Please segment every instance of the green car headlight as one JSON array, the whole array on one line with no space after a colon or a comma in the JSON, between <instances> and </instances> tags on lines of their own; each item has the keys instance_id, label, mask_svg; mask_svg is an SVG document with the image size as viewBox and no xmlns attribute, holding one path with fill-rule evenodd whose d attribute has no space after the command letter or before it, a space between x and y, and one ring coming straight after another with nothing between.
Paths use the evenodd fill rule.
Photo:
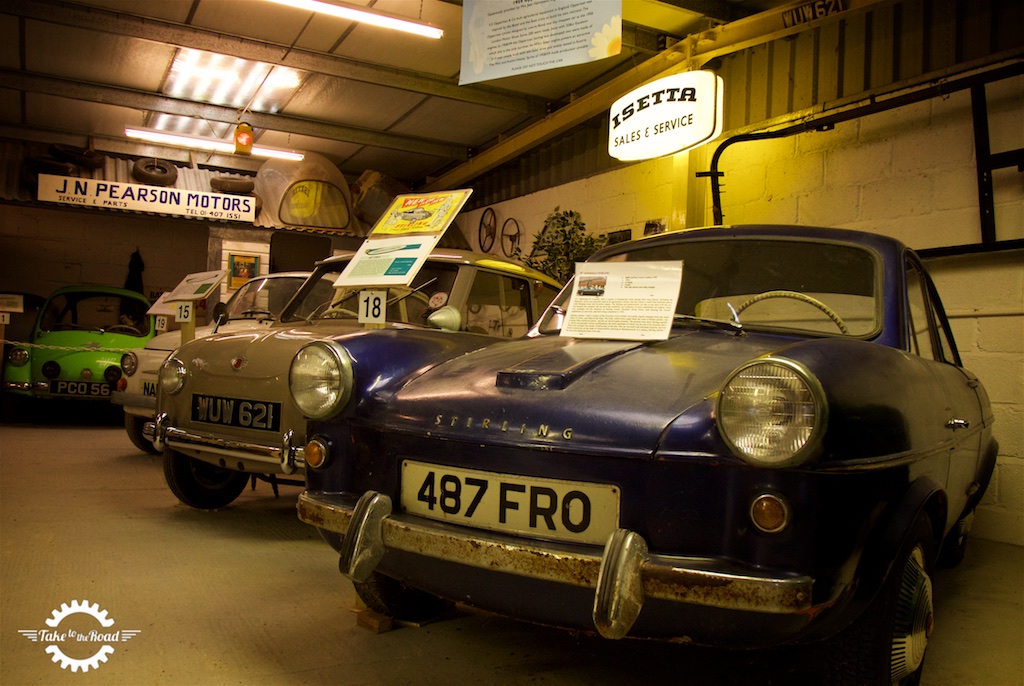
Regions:
<instances>
[{"instance_id":1,"label":"green car headlight","mask_svg":"<svg viewBox=\"0 0 1024 686\"><path fill-rule=\"evenodd\" d=\"M185 365L178 359L173 357L169 357L161 368L158 379L158 381L161 391L170 395L178 393L184 386L187 376L187 371Z\"/></svg>"},{"instance_id":2,"label":"green car headlight","mask_svg":"<svg viewBox=\"0 0 1024 686\"><path fill-rule=\"evenodd\" d=\"M767 358L749 363L734 371L721 390L717 404L717 422L720 434L735 454L752 465L762 467L788 467L804 462L818 445L827 423L827 403L820 382L802 365L787 359Z\"/></svg>"},{"instance_id":3,"label":"green car headlight","mask_svg":"<svg viewBox=\"0 0 1024 686\"><path fill-rule=\"evenodd\" d=\"M350 397L354 380L351 358L343 347L324 342L315 342L305 346L294 356L289 373L289 386L292 399L305 417L312 419L326 419L338 413L346 404Z\"/></svg>"},{"instance_id":4,"label":"green car headlight","mask_svg":"<svg viewBox=\"0 0 1024 686\"><path fill-rule=\"evenodd\" d=\"M23 366L29 362L29 354L27 349L18 347L16 347L11 349L8 355L8 364L15 367Z\"/></svg>"}]
</instances>

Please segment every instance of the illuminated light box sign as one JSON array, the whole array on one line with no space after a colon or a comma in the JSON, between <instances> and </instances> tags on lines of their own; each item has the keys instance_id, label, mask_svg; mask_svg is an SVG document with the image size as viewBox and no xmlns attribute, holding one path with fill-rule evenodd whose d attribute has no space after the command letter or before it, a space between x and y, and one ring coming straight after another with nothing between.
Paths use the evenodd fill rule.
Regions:
<instances>
[{"instance_id":1,"label":"illuminated light box sign","mask_svg":"<svg viewBox=\"0 0 1024 686\"><path fill-rule=\"evenodd\" d=\"M238 195L186 190L175 188L40 174L38 185L38 200L87 207L94 207L186 216L194 218L253 222L255 218L255 197Z\"/></svg>"},{"instance_id":2,"label":"illuminated light box sign","mask_svg":"<svg viewBox=\"0 0 1024 686\"><path fill-rule=\"evenodd\" d=\"M625 161L649 159L677 153L713 140L721 134L723 87L722 78L709 71L694 71L669 76L644 85L619 99L611 106L610 113L608 152L612 157Z\"/></svg>"}]
</instances>

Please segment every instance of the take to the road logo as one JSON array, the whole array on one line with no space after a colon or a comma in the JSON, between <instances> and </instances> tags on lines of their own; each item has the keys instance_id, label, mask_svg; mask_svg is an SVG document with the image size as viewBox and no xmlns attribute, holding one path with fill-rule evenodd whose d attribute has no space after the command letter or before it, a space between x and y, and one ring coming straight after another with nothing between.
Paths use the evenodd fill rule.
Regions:
<instances>
[{"instance_id":1,"label":"take to the road logo","mask_svg":"<svg viewBox=\"0 0 1024 686\"><path fill-rule=\"evenodd\" d=\"M105 610L101 610L98 603L91 604L85 599L62 604L59 609L53 610L51 618L44 620L48 629L18 630L23 636L33 642L46 644L45 652L51 656L51 660L65 670L88 672L106 662L115 649L111 644L126 642L141 632L135 629L114 629L115 622Z\"/></svg>"}]
</instances>

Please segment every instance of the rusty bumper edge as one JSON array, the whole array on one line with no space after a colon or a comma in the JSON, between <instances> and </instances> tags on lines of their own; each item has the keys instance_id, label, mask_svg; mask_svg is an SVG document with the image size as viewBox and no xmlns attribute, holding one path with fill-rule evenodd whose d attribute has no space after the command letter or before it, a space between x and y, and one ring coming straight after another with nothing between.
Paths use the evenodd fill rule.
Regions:
<instances>
[{"instance_id":1,"label":"rusty bumper edge","mask_svg":"<svg viewBox=\"0 0 1024 686\"><path fill-rule=\"evenodd\" d=\"M463 528L395 513L385 517L381 523L381 536L385 547L471 566L537 579L596 589L604 557L603 550L585 551L589 546L518 540L478 530L469 533ZM810 609L813 579L805 576L786 577L759 575L733 568L711 558L690 558L647 554L639 567L643 597L716 608L774 614L793 614ZM347 533L358 499L353 495L324 495L307 492L300 494L297 506L299 520L319 528L341 534Z\"/></svg>"}]
</instances>

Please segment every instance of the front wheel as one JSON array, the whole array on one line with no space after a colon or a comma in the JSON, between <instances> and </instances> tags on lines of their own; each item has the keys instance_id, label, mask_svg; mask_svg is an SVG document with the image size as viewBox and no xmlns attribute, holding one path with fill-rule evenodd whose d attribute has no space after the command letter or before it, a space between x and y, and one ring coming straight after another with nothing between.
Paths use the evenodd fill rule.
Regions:
<instances>
[{"instance_id":1,"label":"front wheel","mask_svg":"<svg viewBox=\"0 0 1024 686\"><path fill-rule=\"evenodd\" d=\"M142 430L147 419L129 414L126 412L124 416L125 429L131 442L139 449L144 452L152 454L160 454L152 442L145 438Z\"/></svg>"},{"instance_id":2,"label":"front wheel","mask_svg":"<svg viewBox=\"0 0 1024 686\"><path fill-rule=\"evenodd\" d=\"M926 517L920 517L915 524L878 596L862 616L830 642L828 659L829 684L840 686L860 686L866 684L912 686L920 683L927 643L933 629L934 615L931 576L935 555L934 531Z\"/></svg>"},{"instance_id":3,"label":"front wheel","mask_svg":"<svg viewBox=\"0 0 1024 686\"><path fill-rule=\"evenodd\" d=\"M164 473L167 484L178 499L185 504L198 509L218 509L227 506L241 494L249 480L250 476L246 473L215 466L168 449L164 453Z\"/></svg>"},{"instance_id":4,"label":"front wheel","mask_svg":"<svg viewBox=\"0 0 1024 686\"><path fill-rule=\"evenodd\" d=\"M386 576L374 571L365 582L353 581L354 588L360 599L372 610L399 620L418 622L436 618L450 607L450 603L434 595L407 585L391 577Z\"/></svg>"}]
</instances>

